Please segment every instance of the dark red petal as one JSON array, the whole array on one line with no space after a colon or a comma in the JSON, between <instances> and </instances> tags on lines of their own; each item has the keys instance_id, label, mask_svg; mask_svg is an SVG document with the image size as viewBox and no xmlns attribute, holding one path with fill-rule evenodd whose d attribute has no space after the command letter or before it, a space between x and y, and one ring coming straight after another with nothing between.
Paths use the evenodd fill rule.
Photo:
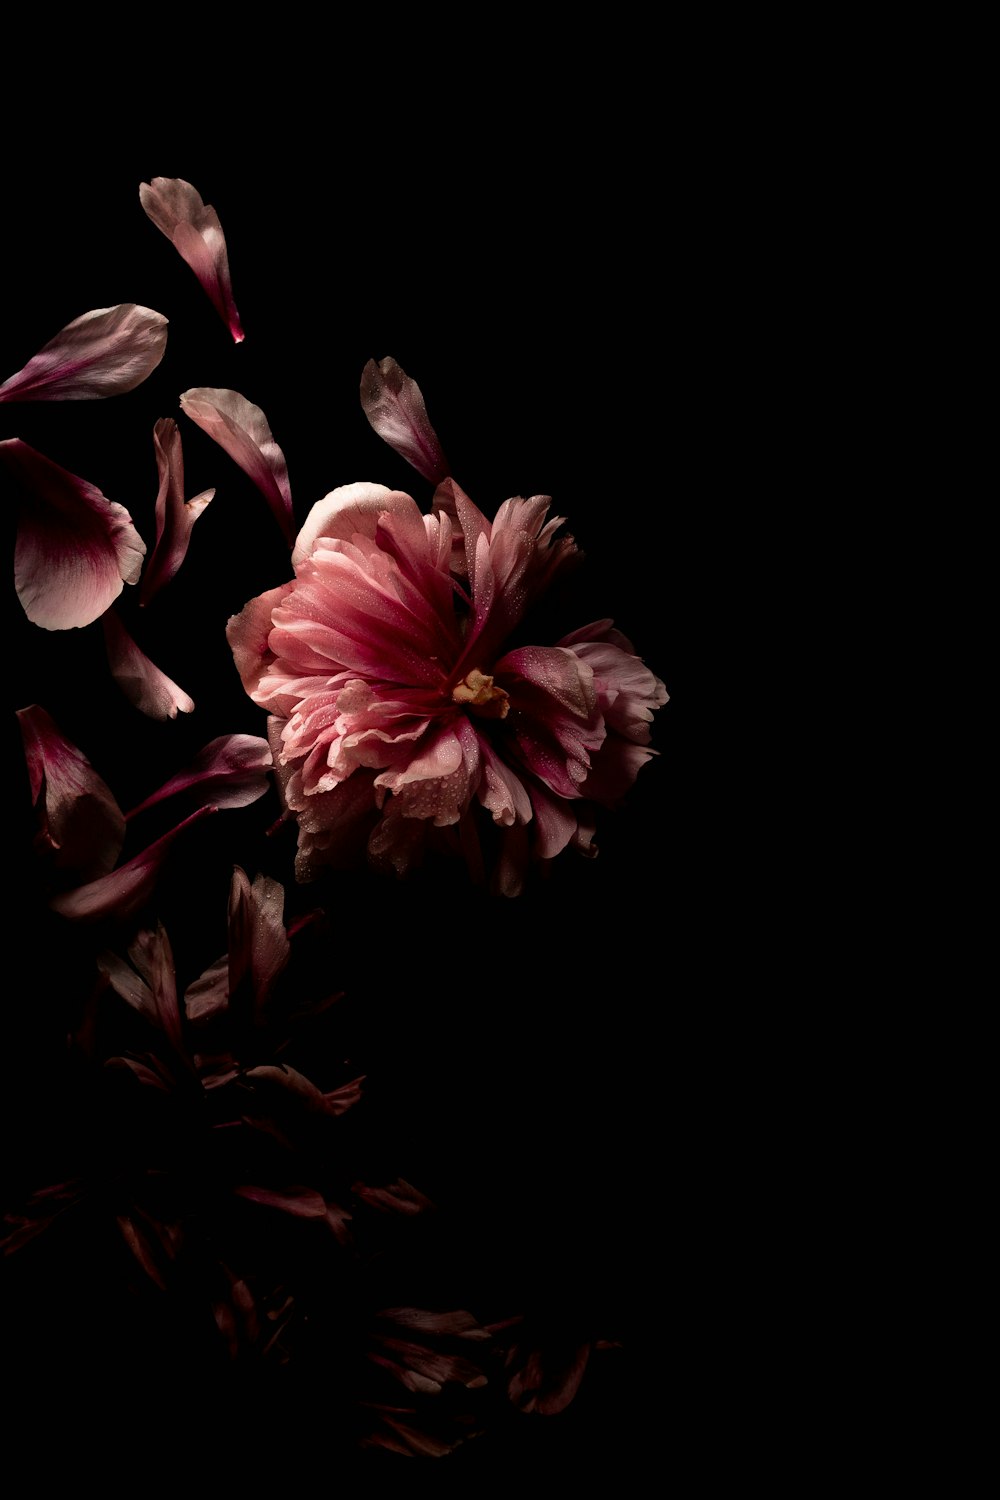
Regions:
<instances>
[{"instance_id":1,"label":"dark red petal","mask_svg":"<svg viewBox=\"0 0 1000 1500\"><path fill-rule=\"evenodd\" d=\"M111 871L124 843L125 822L114 796L79 749L61 735L47 712L36 704L17 712L25 751L32 797L41 822L39 839L50 850L55 868L73 872L79 879L90 880Z\"/></svg>"}]
</instances>

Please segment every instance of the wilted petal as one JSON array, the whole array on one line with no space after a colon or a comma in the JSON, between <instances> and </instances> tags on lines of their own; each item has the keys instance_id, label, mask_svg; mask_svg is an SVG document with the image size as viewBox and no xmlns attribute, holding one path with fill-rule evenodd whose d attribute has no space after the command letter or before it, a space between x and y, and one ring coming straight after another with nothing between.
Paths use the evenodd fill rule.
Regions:
<instances>
[{"instance_id":1,"label":"wilted petal","mask_svg":"<svg viewBox=\"0 0 1000 1500\"><path fill-rule=\"evenodd\" d=\"M24 368L0 386L0 401L91 400L127 393L144 381L162 360L167 340L167 318L148 308L128 303L109 308L93 310L73 320L34 356Z\"/></svg>"},{"instance_id":2,"label":"wilted petal","mask_svg":"<svg viewBox=\"0 0 1000 1500\"><path fill-rule=\"evenodd\" d=\"M158 420L154 429L154 442L159 479L159 485L156 503L156 541L153 553L144 571L140 592L140 603L144 605L176 574L185 558L194 524L215 495L214 488L205 491L186 503L184 499L184 474L181 435L172 418Z\"/></svg>"},{"instance_id":3,"label":"wilted petal","mask_svg":"<svg viewBox=\"0 0 1000 1500\"><path fill-rule=\"evenodd\" d=\"M114 611L110 609L103 618L105 641L112 676L132 705L151 718L162 720L176 718L178 712L190 713L195 708L194 701L140 650Z\"/></svg>"},{"instance_id":4,"label":"wilted petal","mask_svg":"<svg viewBox=\"0 0 1000 1500\"><path fill-rule=\"evenodd\" d=\"M236 1195L249 1201L280 1210L296 1217L311 1218L326 1217L326 1203L319 1193L306 1187L296 1186L278 1190L252 1185L241 1185L232 1189Z\"/></svg>"},{"instance_id":5,"label":"wilted petal","mask_svg":"<svg viewBox=\"0 0 1000 1500\"><path fill-rule=\"evenodd\" d=\"M250 805L264 795L268 786L268 775L273 763L272 753L266 740L261 737L242 734L220 736L204 747L186 769L177 773L129 813L130 818L173 795L197 788L199 797L206 797L217 808L234 808Z\"/></svg>"},{"instance_id":6,"label":"wilted petal","mask_svg":"<svg viewBox=\"0 0 1000 1500\"><path fill-rule=\"evenodd\" d=\"M146 547L132 524L129 512L121 505L106 499L97 487L57 465L18 438L0 441L0 459L13 477L19 491L18 530L15 552L15 585L22 605L31 622L49 630L85 626L103 614L122 591L123 583L137 583Z\"/></svg>"},{"instance_id":7,"label":"wilted petal","mask_svg":"<svg viewBox=\"0 0 1000 1500\"><path fill-rule=\"evenodd\" d=\"M365 367L361 382L361 402L366 415L374 430L427 480L436 485L448 475L448 466L436 433L429 421L423 396L416 382L406 374L393 358L387 356L377 364L371 359Z\"/></svg>"},{"instance_id":8,"label":"wilted petal","mask_svg":"<svg viewBox=\"0 0 1000 1500\"><path fill-rule=\"evenodd\" d=\"M47 712L36 704L17 712L25 752L32 798L40 820L39 840L50 851L55 868L72 872L85 881L111 871L124 843L125 821L113 795L79 749L61 735Z\"/></svg>"},{"instance_id":9,"label":"wilted petal","mask_svg":"<svg viewBox=\"0 0 1000 1500\"><path fill-rule=\"evenodd\" d=\"M226 243L217 212L211 205L205 205L198 191L186 180L155 177L150 184L142 183L139 190L142 207L153 223L165 234L194 273L236 342L243 342L244 335L232 292Z\"/></svg>"},{"instance_id":10,"label":"wilted petal","mask_svg":"<svg viewBox=\"0 0 1000 1500\"><path fill-rule=\"evenodd\" d=\"M163 861L175 839L188 827L215 811L215 807L201 807L181 823L119 869L51 900L49 906L62 915L75 920L94 921L109 917L125 920L150 900Z\"/></svg>"},{"instance_id":11,"label":"wilted petal","mask_svg":"<svg viewBox=\"0 0 1000 1500\"><path fill-rule=\"evenodd\" d=\"M292 503L285 457L273 438L264 412L239 393L228 388L191 388L180 397L181 409L234 459L263 494L290 545L294 534Z\"/></svg>"}]
</instances>

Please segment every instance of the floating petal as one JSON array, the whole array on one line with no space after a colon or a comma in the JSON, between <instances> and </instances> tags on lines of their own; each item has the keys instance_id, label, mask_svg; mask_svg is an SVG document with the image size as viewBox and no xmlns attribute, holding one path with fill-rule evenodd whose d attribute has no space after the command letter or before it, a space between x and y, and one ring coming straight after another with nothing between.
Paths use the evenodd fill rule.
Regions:
<instances>
[{"instance_id":1,"label":"floating petal","mask_svg":"<svg viewBox=\"0 0 1000 1500\"><path fill-rule=\"evenodd\" d=\"M162 360L167 340L167 319L157 312L132 303L87 312L67 325L18 372L0 386L0 401L91 400L127 393L144 381Z\"/></svg>"},{"instance_id":2,"label":"floating petal","mask_svg":"<svg viewBox=\"0 0 1000 1500\"><path fill-rule=\"evenodd\" d=\"M121 505L106 499L98 488L57 465L18 438L0 441L0 460L14 478L20 500L15 558L15 585L23 608L31 622L49 630L82 627L102 616L122 591L123 583L137 583L146 546L132 524L130 513Z\"/></svg>"},{"instance_id":3,"label":"floating petal","mask_svg":"<svg viewBox=\"0 0 1000 1500\"><path fill-rule=\"evenodd\" d=\"M211 205L206 205L197 190L185 180L156 177L149 184L140 184L140 201L147 215L171 242L194 273L236 342L241 343L245 337L233 297L226 241L217 212Z\"/></svg>"}]
</instances>

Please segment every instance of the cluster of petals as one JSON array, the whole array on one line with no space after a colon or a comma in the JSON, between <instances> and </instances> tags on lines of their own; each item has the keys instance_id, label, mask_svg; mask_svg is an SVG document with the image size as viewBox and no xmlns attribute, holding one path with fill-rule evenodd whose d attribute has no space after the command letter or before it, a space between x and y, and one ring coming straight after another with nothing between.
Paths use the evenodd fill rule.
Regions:
<instances>
[{"instance_id":1,"label":"cluster of petals","mask_svg":"<svg viewBox=\"0 0 1000 1500\"><path fill-rule=\"evenodd\" d=\"M270 738L285 802L299 823L298 879L311 879L324 865L348 863L364 845L371 860L404 873L421 857L429 836L453 843L480 877L489 869L500 892L516 895L531 861L552 859L568 846L593 853L593 803L617 804L651 754L649 724L666 690L609 620L598 621L548 646L511 645L531 604L573 559L577 549L543 496L507 500L491 523L452 479L439 483L432 514L423 515L410 495L373 484L353 484L334 491L314 506L294 545L294 579L254 599L230 622L228 636L246 690L271 715Z\"/></svg>"}]
</instances>

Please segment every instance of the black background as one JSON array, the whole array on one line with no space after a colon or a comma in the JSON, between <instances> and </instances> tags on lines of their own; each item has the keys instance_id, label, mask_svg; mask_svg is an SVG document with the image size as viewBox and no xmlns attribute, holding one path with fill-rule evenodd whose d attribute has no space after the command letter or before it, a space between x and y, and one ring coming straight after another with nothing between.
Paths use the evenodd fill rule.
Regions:
<instances>
[{"instance_id":1,"label":"black background","mask_svg":"<svg viewBox=\"0 0 1000 1500\"><path fill-rule=\"evenodd\" d=\"M12 709L40 702L129 808L219 733L263 733L263 715L243 694L224 636L225 621L251 597L288 577L287 551L266 503L236 466L177 410L180 391L196 385L232 386L262 407L287 460L298 524L329 489L354 480L378 480L429 502L429 487L369 429L357 389L365 360L392 354L419 383L455 476L487 516L510 494L550 493L587 560L539 620L539 642L610 614L672 694L653 729L658 756L643 769L625 807L601 819L596 862L565 854L514 903L471 889L462 869L432 868L401 884L363 871L296 889L291 831L264 839L277 810L273 793L249 810L219 813L176 848L157 901L185 980L222 951L228 879L234 862L284 880L292 913L321 904L329 915L331 980L347 991L343 1021L352 1056L368 1077L366 1128L392 1174L416 1183L440 1205L442 1229L415 1254L411 1301L494 1315L527 1307L550 1326L622 1341L598 1360L574 1407L560 1419L519 1419L460 1451L454 1461L484 1471L495 1462L626 1463L677 1400L665 1374L678 1327L690 1318L691 1182L703 1021L690 935L701 897L696 849L702 816L687 754L690 644L697 609L698 394L686 380L692 313L655 194L637 195L613 157L579 153L571 170L554 137L516 156L486 153L473 171L443 160L376 190L371 162L250 166L245 157L159 152L121 167L72 149L16 186L4 282L3 379L86 309L137 300L171 320L163 364L132 394L102 402L0 406L0 436L19 436L126 506L151 550L156 477L151 433L157 417L176 416L183 432L187 495L217 486L178 578L143 612L127 588L119 607L142 648L196 699L196 713L165 724L142 719L110 681L99 628L47 634L29 624L10 589L7 664ZM61 1089L64 1043L80 967L62 923L45 913L29 860L32 822L17 728L11 714L15 980L8 1005L6 1138L16 1192L57 1178L76 1124ZM55 1415L94 1410L107 1430L137 1373L161 1394L197 1380L197 1352L165 1329L139 1339L115 1299L115 1270L44 1254L36 1273L19 1272L16 1353L28 1391L44 1391ZM186 176L221 215L246 342L236 348L195 278L139 207L138 184L154 175ZM117 1360L112 1399L82 1390L97 1358Z\"/></svg>"}]
</instances>

